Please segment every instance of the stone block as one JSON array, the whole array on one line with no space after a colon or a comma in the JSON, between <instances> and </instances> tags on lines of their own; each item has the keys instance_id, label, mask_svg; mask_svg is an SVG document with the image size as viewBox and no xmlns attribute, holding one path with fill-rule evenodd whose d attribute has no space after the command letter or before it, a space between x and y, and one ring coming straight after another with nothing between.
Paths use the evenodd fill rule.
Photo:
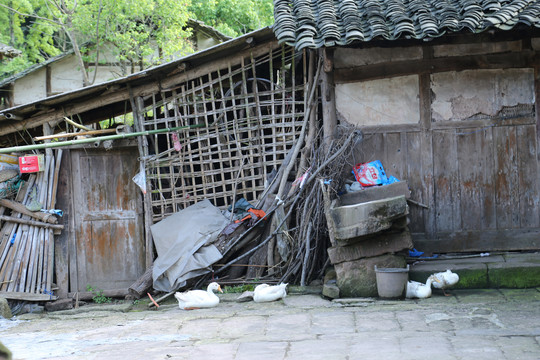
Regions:
<instances>
[{"instance_id":1,"label":"stone block","mask_svg":"<svg viewBox=\"0 0 540 360\"><path fill-rule=\"evenodd\" d=\"M328 298L335 299L336 299L340 297L340 291L337 285L335 284L330 283L328 284L324 284L323 286L322 295Z\"/></svg>"},{"instance_id":2,"label":"stone block","mask_svg":"<svg viewBox=\"0 0 540 360\"><path fill-rule=\"evenodd\" d=\"M47 302L45 305L45 310L49 312L59 311L64 310L68 310L73 309L74 305L74 299L70 298L66 298L68 299L62 299L52 302Z\"/></svg>"},{"instance_id":3,"label":"stone block","mask_svg":"<svg viewBox=\"0 0 540 360\"><path fill-rule=\"evenodd\" d=\"M390 198L363 203L341 206L337 200L333 201L328 212L327 217L329 225L329 229L338 245L347 245L359 241L360 238L391 228L395 220L408 215L408 206L404 196L399 196Z\"/></svg>"},{"instance_id":4,"label":"stone block","mask_svg":"<svg viewBox=\"0 0 540 360\"><path fill-rule=\"evenodd\" d=\"M386 254L381 256L360 259L353 261L345 262L334 265L337 276L337 285L340 291L340 297L374 297L378 296L376 281L376 275L374 269L375 264L379 268L406 268L405 256Z\"/></svg>"},{"instance_id":5,"label":"stone block","mask_svg":"<svg viewBox=\"0 0 540 360\"><path fill-rule=\"evenodd\" d=\"M7 301L8 300L0 296L0 317L2 317L6 319L11 319L13 315L12 314L11 310Z\"/></svg>"},{"instance_id":6,"label":"stone block","mask_svg":"<svg viewBox=\"0 0 540 360\"><path fill-rule=\"evenodd\" d=\"M413 244L411 235L408 230L400 231L400 232L388 231L383 232L366 240L346 246L335 246L327 249L330 260L332 264L342 263L341 262L358 260L362 258L373 257L383 255L383 254L394 253L407 249L413 249Z\"/></svg>"},{"instance_id":7,"label":"stone block","mask_svg":"<svg viewBox=\"0 0 540 360\"><path fill-rule=\"evenodd\" d=\"M368 187L362 190L344 194L339 199L339 203L342 205L350 205L377 200L394 197L402 195L407 199L410 198L410 191L408 187L407 181L400 181L389 185Z\"/></svg>"},{"instance_id":8,"label":"stone block","mask_svg":"<svg viewBox=\"0 0 540 360\"><path fill-rule=\"evenodd\" d=\"M486 265L488 266L489 287L494 288L519 288L523 289L525 288L540 287L540 267L536 264L532 262L521 262L514 262L494 263Z\"/></svg>"}]
</instances>

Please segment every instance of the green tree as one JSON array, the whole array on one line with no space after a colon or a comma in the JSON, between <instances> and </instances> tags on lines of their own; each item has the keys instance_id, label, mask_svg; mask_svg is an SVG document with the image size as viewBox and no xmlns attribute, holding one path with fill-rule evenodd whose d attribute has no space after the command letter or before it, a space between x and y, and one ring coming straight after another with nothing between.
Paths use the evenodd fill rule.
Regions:
<instances>
[{"instance_id":1,"label":"green tree","mask_svg":"<svg viewBox=\"0 0 540 360\"><path fill-rule=\"evenodd\" d=\"M48 20L49 10L44 5L43 0L4 0L5 2L0 4L0 21L3 25L0 29L0 41L22 51L22 55L0 65L0 75L7 75L18 72L36 63L42 62L48 58L59 54L61 51L59 44L55 44L55 36L58 26L52 22ZM26 16L26 14L33 14L33 16Z\"/></svg>"},{"instance_id":2,"label":"green tree","mask_svg":"<svg viewBox=\"0 0 540 360\"><path fill-rule=\"evenodd\" d=\"M190 32L185 25L190 16L189 10L190 0L24 0L6 0L7 4L0 4L0 20L10 25L0 29L0 41L23 51L23 57L7 64L0 64L0 73L5 75L20 70L26 66L43 61L68 49L73 49L78 58L85 85L93 83L89 75L92 70L84 66L85 61L99 62L99 51L106 45L112 48L118 61L136 64L143 69L171 59L175 56L181 55L191 50L189 42Z\"/></svg>"},{"instance_id":3,"label":"green tree","mask_svg":"<svg viewBox=\"0 0 540 360\"><path fill-rule=\"evenodd\" d=\"M234 37L271 25L274 21L273 14L273 0L192 0L191 10L197 19L215 28L225 34Z\"/></svg>"},{"instance_id":4,"label":"green tree","mask_svg":"<svg viewBox=\"0 0 540 360\"><path fill-rule=\"evenodd\" d=\"M189 40L191 33L184 25L190 17L201 21L232 37L247 33L273 23L273 0L67 0L0 0L0 23L7 24L0 28L0 41L24 52L22 56L0 64L0 77L5 77L21 71L30 66L72 49L79 60L79 65L84 84L93 84L95 73L86 63L99 63L101 53L105 47L112 49L117 61L128 66L137 66L142 69L168 61L176 57L189 53L192 49Z\"/></svg>"}]
</instances>

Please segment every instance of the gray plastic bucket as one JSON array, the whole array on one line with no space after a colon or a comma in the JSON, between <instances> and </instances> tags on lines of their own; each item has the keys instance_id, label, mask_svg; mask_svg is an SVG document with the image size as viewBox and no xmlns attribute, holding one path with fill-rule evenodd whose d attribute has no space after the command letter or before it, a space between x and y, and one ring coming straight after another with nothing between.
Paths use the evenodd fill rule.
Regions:
<instances>
[{"instance_id":1,"label":"gray plastic bucket","mask_svg":"<svg viewBox=\"0 0 540 360\"><path fill-rule=\"evenodd\" d=\"M378 268L375 264L374 268L376 275L377 289L379 297L391 299L394 298L403 298L405 295L408 279L409 265L405 268Z\"/></svg>"}]
</instances>

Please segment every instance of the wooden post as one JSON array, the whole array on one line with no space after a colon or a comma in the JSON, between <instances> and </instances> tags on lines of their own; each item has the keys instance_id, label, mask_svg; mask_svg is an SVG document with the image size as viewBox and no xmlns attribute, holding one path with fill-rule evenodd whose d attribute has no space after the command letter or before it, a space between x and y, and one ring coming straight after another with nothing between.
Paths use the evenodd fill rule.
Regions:
<instances>
[{"instance_id":1,"label":"wooden post","mask_svg":"<svg viewBox=\"0 0 540 360\"><path fill-rule=\"evenodd\" d=\"M536 136L537 140L536 143L537 149L536 147L537 155L537 190L540 195L540 65L536 64L534 68L534 82L535 96L536 132Z\"/></svg>"},{"instance_id":2,"label":"wooden post","mask_svg":"<svg viewBox=\"0 0 540 360\"><path fill-rule=\"evenodd\" d=\"M152 210L151 195L148 190L143 196L144 202L144 213L145 235L145 249L146 269L153 265L153 252L154 252L152 236L150 227L153 223L152 216ZM134 116L134 126L137 131L142 131L144 127L143 122L144 100L140 97L134 99L132 95L132 91L130 88L130 96L131 104ZM146 137L137 137L138 143L139 154L142 159L141 167L141 171L145 171L146 167L146 159L148 155L148 146ZM148 179L147 181L147 190L148 188Z\"/></svg>"},{"instance_id":3,"label":"wooden post","mask_svg":"<svg viewBox=\"0 0 540 360\"><path fill-rule=\"evenodd\" d=\"M324 70L321 74L321 97L322 107L323 129L323 133L324 143L326 147L329 147L335 135L337 123L335 95L334 70L333 62L334 49L322 48L319 55L323 57L323 68Z\"/></svg>"},{"instance_id":4,"label":"wooden post","mask_svg":"<svg viewBox=\"0 0 540 360\"><path fill-rule=\"evenodd\" d=\"M431 106L431 75L429 68L419 74L419 98L420 110L421 142L420 148L423 155L421 168L422 170L422 186L423 190L422 199L427 204L428 208L422 210L425 214L424 226L426 238L432 237L435 231L435 205L434 182L433 155L433 149L432 142L433 136L431 124L432 119ZM425 60L433 59L433 48L426 45L423 49L423 56Z\"/></svg>"}]
</instances>

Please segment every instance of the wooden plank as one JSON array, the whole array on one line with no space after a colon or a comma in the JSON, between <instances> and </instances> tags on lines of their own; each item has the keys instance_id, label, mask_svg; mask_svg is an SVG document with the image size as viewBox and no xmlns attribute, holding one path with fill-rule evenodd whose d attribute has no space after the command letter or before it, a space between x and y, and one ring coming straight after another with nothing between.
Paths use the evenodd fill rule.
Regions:
<instances>
[{"instance_id":1,"label":"wooden plank","mask_svg":"<svg viewBox=\"0 0 540 360\"><path fill-rule=\"evenodd\" d=\"M2 230L2 241L3 245L2 252L0 257L0 290L7 290L8 286L8 283L1 283L1 282L9 280L13 267L13 260L14 258L20 243L18 239L22 235L22 231L15 232L20 228L17 224L9 223L4 226ZM18 202L26 202L29 194L36 180L36 175L31 174L19 193L15 199ZM13 216L18 217L22 216L22 214L16 213L12 213ZM13 246L11 242L13 239Z\"/></svg>"},{"instance_id":2,"label":"wooden plank","mask_svg":"<svg viewBox=\"0 0 540 360\"><path fill-rule=\"evenodd\" d=\"M52 301L57 299L57 297L55 296L50 295L46 294L40 294L21 292L16 292L0 291L0 297L2 297L8 299L26 301Z\"/></svg>"},{"instance_id":3,"label":"wooden plank","mask_svg":"<svg viewBox=\"0 0 540 360\"><path fill-rule=\"evenodd\" d=\"M29 228L30 230L29 240L31 241L31 254L27 264L28 280L25 275L22 276L21 291L28 292L35 292L36 279L38 271L39 266L38 261L39 240L38 236L34 236L39 232L40 229L33 226Z\"/></svg>"},{"instance_id":4,"label":"wooden plank","mask_svg":"<svg viewBox=\"0 0 540 360\"><path fill-rule=\"evenodd\" d=\"M432 142L434 158L433 159L433 178L434 184L433 193L435 197L435 233L453 230L461 227L461 214L459 186L459 177L457 161L457 148L455 131L433 131L433 138Z\"/></svg>"},{"instance_id":5,"label":"wooden plank","mask_svg":"<svg viewBox=\"0 0 540 360\"><path fill-rule=\"evenodd\" d=\"M144 236L145 240L145 263L147 268L153 264L154 256L153 258L154 249L150 227L153 223L152 218L152 204L151 193L149 190L149 182L147 178L146 182L147 188L147 192L143 194L142 205L138 206L144 208L144 226L145 232ZM135 128L140 131L144 128L142 111L144 110L144 101L139 96L136 100L134 119ZM146 159L149 153L147 139L144 137L138 137L138 146L139 154L142 159ZM146 171L146 160L143 160L142 167L140 167L140 171ZM175 105L175 112L177 111Z\"/></svg>"},{"instance_id":6,"label":"wooden plank","mask_svg":"<svg viewBox=\"0 0 540 360\"><path fill-rule=\"evenodd\" d=\"M539 200L540 198L538 188L538 178L537 143L536 141L537 131L535 126L525 126L517 128L517 137L519 140L517 144L518 181L519 187L519 202L520 228L540 227Z\"/></svg>"},{"instance_id":7,"label":"wooden plank","mask_svg":"<svg viewBox=\"0 0 540 360\"><path fill-rule=\"evenodd\" d=\"M496 210L497 228L502 229L510 229L519 227L519 212L514 210L519 208L519 198L518 194L519 190L518 181L518 167L516 162L517 144L517 133L516 128L510 127L493 128L493 140L495 148L495 154L494 159L495 163L496 175L495 186L493 190L496 195L495 206Z\"/></svg>"},{"instance_id":8,"label":"wooden plank","mask_svg":"<svg viewBox=\"0 0 540 360\"><path fill-rule=\"evenodd\" d=\"M0 215L0 220L4 221L5 222L10 222L40 227L53 229L60 230L64 229L64 226L60 224L53 224L42 222L30 220L27 220L20 218L10 216Z\"/></svg>"},{"instance_id":9,"label":"wooden plank","mask_svg":"<svg viewBox=\"0 0 540 360\"><path fill-rule=\"evenodd\" d=\"M69 252L68 256L69 262L69 278L70 282L69 289L73 291L79 290L79 286L85 286L85 284L79 285L79 278L82 276L78 273L85 270L78 269L78 257L85 258L84 249L83 245L80 253L78 250L81 245L86 239L83 237L78 238L78 235L81 231L81 224L76 223L76 219L82 217L80 204L84 203L78 187L80 183L81 174L80 151L71 151L71 182L70 190L73 213L71 219L70 224L72 231L68 242L69 246Z\"/></svg>"},{"instance_id":10,"label":"wooden plank","mask_svg":"<svg viewBox=\"0 0 540 360\"><path fill-rule=\"evenodd\" d=\"M452 71L459 71L471 69L489 69L512 68L521 68L532 67L540 62L539 55L534 51L528 50L524 50L520 52L497 54L477 55L459 56L443 58L406 60L354 67L335 69L335 83L346 83L363 81L421 73L428 69L433 73Z\"/></svg>"},{"instance_id":11,"label":"wooden plank","mask_svg":"<svg viewBox=\"0 0 540 360\"><path fill-rule=\"evenodd\" d=\"M58 289L56 292L58 298L66 298L69 290L69 248L68 241L73 238L72 231L72 218L73 210L71 200L71 193L70 189L71 183L71 159L70 157L71 151L63 151L62 156L62 165L59 170L58 183L58 193L56 199L56 204L58 208L63 209L63 217L60 218L60 222L65 226L64 230L55 240L54 266L56 282Z\"/></svg>"},{"instance_id":12,"label":"wooden plank","mask_svg":"<svg viewBox=\"0 0 540 360\"><path fill-rule=\"evenodd\" d=\"M424 148L425 133L407 133L406 138L407 143L405 147L405 153L406 179L410 193L409 198L419 203L428 204L428 196L432 196L431 187L431 183L428 187L427 179L433 179L426 172L426 158L431 159L431 149ZM427 227L425 216L429 210L416 206L409 205L410 230L417 232L430 231ZM422 152L424 149L430 152Z\"/></svg>"},{"instance_id":13,"label":"wooden plank","mask_svg":"<svg viewBox=\"0 0 540 360\"><path fill-rule=\"evenodd\" d=\"M474 252L517 251L538 250L540 247L540 228L530 228L526 229L509 229L487 230L438 232L435 237L427 239L424 234L413 233L413 242L416 248L429 254L433 253Z\"/></svg>"},{"instance_id":14,"label":"wooden plank","mask_svg":"<svg viewBox=\"0 0 540 360\"><path fill-rule=\"evenodd\" d=\"M484 165L483 171L480 174L480 178L482 186L483 198L484 205L483 208L483 229L497 229L496 206L496 199L495 186L497 170L495 168L495 146L493 136L493 128L489 128L479 132L480 142L480 152L481 160Z\"/></svg>"},{"instance_id":15,"label":"wooden plank","mask_svg":"<svg viewBox=\"0 0 540 360\"><path fill-rule=\"evenodd\" d=\"M405 153L404 148L402 152L402 137L405 137L405 134L397 132L395 133L389 133L385 134L385 139L384 143L385 147L384 153L381 155L380 159L383 165L383 167L388 177L393 176L399 179L404 179L404 175L407 164L407 159L404 157Z\"/></svg>"},{"instance_id":16,"label":"wooden plank","mask_svg":"<svg viewBox=\"0 0 540 360\"><path fill-rule=\"evenodd\" d=\"M481 173L484 171L485 164L481 162L481 141L480 139L481 131L471 131L457 134L457 163L459 176L457 189L461 208L461 226L452 228L455 230L476 230L484 228L483 222L484 208ZM446 156L441 153L440 156Z\"/></svg>"},{"instance_id":17,"label":"wooden plank","mask_svg":"<svg viewBox=\"0 0 540 360\"><path fill-rule=\"evenodd\" d=\"M534 82L535 99L536 131L536 142L537 146L536 151L536 162L537 168L536 181L537 185L536 190L538 195L540 192L540 65L536 64L534 68L534 78L535 84Z\"/></svg>"}]
</instances>

